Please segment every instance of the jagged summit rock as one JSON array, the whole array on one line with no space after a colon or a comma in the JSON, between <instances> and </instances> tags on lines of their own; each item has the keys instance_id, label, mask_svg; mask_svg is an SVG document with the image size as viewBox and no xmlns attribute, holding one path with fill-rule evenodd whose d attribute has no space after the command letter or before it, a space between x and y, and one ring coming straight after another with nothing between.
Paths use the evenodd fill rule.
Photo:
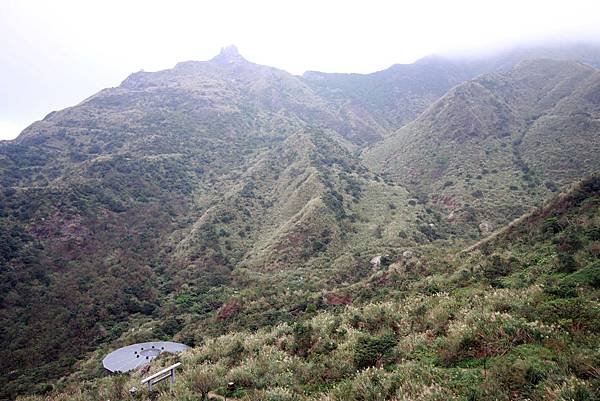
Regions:
<instances>
[{"instance_id":1,"label":"jagged summit rock","mask_svg":"<svg viewBox=\"0 0 600 401\"><path fill-rule=\"evenodd\" d=\"M231 64L243 62L248 61L242 57L239 52L235 45L230 45L222 48L219 54L212 59L212 61L223 63Z\"/></svg>"}]
</instances>

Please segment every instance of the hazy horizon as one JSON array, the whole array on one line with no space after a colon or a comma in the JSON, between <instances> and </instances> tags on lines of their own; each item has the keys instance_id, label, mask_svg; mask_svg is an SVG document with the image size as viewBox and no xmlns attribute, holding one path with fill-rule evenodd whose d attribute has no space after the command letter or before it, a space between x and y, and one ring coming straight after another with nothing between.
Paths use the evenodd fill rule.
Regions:
<instances>
[{"instance_id":1,"label":"hazy horizon","mask_svg":"<svg viewBox=\"0 0 600 401\"><path fill-rule=\"evenodd\" d=\"M432 54L457 55L475 55L513 46L562 41L600 43L600 5L590 1L520 3L514 0L487 4L465 0L449 3L432 1L399 5L378 1L368 3L335 1L324 4L315 1L295 2L258 1L251 4L235 1L204 4L182 1L134 1L121 4L116 1L82 3L68 0L54 2L9 0L0 6L0 34L3 38L0 84L4 95L0 104L0 140L15 138L24 128L52 111L74 105L104 88L116 86L131 73L141 70L152 71L173 67L178 61L211 59L223 46L236 45L244 57L253 62L269 65L297 74L307 71L370 73L398 63L410 63Z\"/></svg>"}]
</instances>

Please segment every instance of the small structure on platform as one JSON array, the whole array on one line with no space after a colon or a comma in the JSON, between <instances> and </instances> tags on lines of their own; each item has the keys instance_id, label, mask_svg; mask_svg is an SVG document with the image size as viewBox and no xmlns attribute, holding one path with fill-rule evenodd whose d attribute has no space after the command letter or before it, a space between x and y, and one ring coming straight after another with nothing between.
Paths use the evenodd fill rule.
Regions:
<instances>
[{"instance_id":1,"label":"small structure on platform","mask_svg":"<svg viewBox=\"0 0 600 401\"><path fill-rule=\"evenodd\" d=\"M159 355L164 352L173 353L179 353L189 348L185 345L180 343L164 341L160 342L153 342L139 343L120 348L109 353L103 360L103 367L112 372L128 372L148 363Z\"/></svg>"}]
</instances>

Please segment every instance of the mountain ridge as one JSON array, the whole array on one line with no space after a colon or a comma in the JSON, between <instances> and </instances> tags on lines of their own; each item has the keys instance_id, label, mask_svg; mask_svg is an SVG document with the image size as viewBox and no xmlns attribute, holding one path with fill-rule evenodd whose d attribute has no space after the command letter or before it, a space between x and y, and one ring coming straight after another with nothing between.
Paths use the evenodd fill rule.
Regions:
<instances>
[{"instance_id":1,"label":"mountain ridge","mask_svg":"<svg viewBox=\"0 0 600 401\"><path fill-rule=\"evenodd\" d=\"M593 399L599 387L596 373L598 369L597 330L600 320L597 297L600 286L600 266L597 260L598 221L600 201L600 182L597 175L587 177L476 249L448 259L442 250L404 257L375 271L371 275L336 294L340 301L349 293L363 298L363 302L338 309L314 311L310 307L292 324L285 323L255 331L234 331L208 339L180 355L157 358L151 364L151 371L156 371L177 361L183 363L177 381L169 391L159 393L162 398L175 400L211 392L224 397L243 399L261 399L265 398L359 400L370 394L381 398L410 397L416 399L437 399L440 395L453 400L476 397L483 400L528 398L536 400ZM89 379L81 372L65 380L61 387L45 396L32 396L27 401L85 399L98 394L112 398L127 397L126 390L139 382L143 373ZM86 363L85 370L101 360L98 352ZM127 342L133 342L139 334L129 333ZM148 331L148 326L141 326L138 331Z\"/></svg>"},{"instance_id":2,"label":"mountain ridge","mask_svg":"<svg viewBox=\"0 0 600 401\"><path fill-rule=\"evenodd\" d=\"M485 190L494 196L486 202L494 203L498 196L505 202L512 198L512 207L543 199L543 193L570 182L584 172L595 171L600 167L595 156L597 149L597 123L598 107L590 99L598 79L598 70L583 64L567 61L537 60L523 62L505 73L480 76L452 89L412 123L365 151L365 159L368 165L379 173L387 172L400 183L419 193L433 196L432 201L447 215L460 209L462 205L473 202L481 213L494 216L493 206L486 207L481 203L486 201ZM564 123L571 134L571 146L565 148L548 140L559 141L565 131ZM512 178L520 174L525 181L525 192L519 191L515 186L524 185ZM511 192L496 191L496 185L511 186ZM504 212L500 211L499 218L506 222ZM487 223L480 217L476 217L477 223ZM525 212L521 208L513 218ZM539 158L540 152L545 152L545 157ZM575 152L581 160L575 162Z\"/></svg>"},{"instance_id":3,"label":"mountain ridge","mask_svg":"<svg viewBox=\"0 0 600 401\"><path fill-rule=\"evenodd\" d=\"M397 67L346 82L347 76L300 77L246 61L233 49L226 49L212 60L185 62L165 71L132 73L119 87L105 89L74 107L52 113L27 128L16 140L0 143L0 241L2 264L0 271L0 369L15 373L1 380L2 397L28 391L33 381L42 383L65 374L82 354L130 339L173 338L191 345L236 328L256 329L294 322L310 309L330 311L361 299L362 291L347 290L374 275L388 283L381 270L400 260L415 262L414 271L397 273L404 278L427 272L428 264L412 258L471 243L526 209L597 167L596 71L573 62L526 62L523 66L472 78L457 63L447 72L441 59L429 59L408 67ZM487 197L487 188L474 187L426 163L444 161L473 167L471 181L497 180L507 191ZM423 164L418 170L429 181L416 184L379 162L407 158ZM397 145L399 133L408 132L427 146L412 146L419 151L441 150L435 157ZM466 143L483 132L495 147L457 148L443 155L444 146ZM481 220L490 200L500 205L493 221ZM404 75L434 78L428 88ZM397 132L385 128L416 117ZM513 173L519 173L519 193L507 188L514 183ZM155 329L130 336L131 329L141 326ZM545 156L541 167L534 163L543 151ZM53 317L69 324L53 327ZM488 158L499 166L480 166ZM528 175L526 169L549 172ZM564 136L565 127L578 135ZM523 126L531 137L521 137ZM571 168L563 176L563 163ZM536 116L549 110L554 114Z\"/></svg>"}]
</instances>

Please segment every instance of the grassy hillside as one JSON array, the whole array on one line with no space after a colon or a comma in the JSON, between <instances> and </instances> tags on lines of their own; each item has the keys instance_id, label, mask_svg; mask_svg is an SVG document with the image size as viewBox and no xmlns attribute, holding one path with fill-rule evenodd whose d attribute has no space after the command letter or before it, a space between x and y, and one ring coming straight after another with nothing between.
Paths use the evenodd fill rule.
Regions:
<instances>
[{"instance_id":1,"label":"grassy hillside","mask_svg":"<svg viewBox=\"0 0 600 401\"><path fill-rule=\"evenodd\" d=\"M338 73L330 74L310 71L303 74L302 80L322 96L341 108L349 108L359 114L367 116L383 128L387 133L399 128L416 117L432 103L454 86L475 76L476 72L468 64L461 61L452 61L439 57L428 57L411 64L396 64L385 70L369 74L346 74Z\"/></svg>"},{"instance_id":2,"label":"grassy hillside","mask_svg":"<svg viewBox=\"0 0 600 401\"><path fill-rule=\"evenodd\" d=\"M232 327L254 327L292 320L321 289L356 280L369 272L371 257L407 248L419 241L431 241L417 230L415 222L425 225L436 220L419 206L411 206L405 188L386 183L363 167L356 155L357 145L378 136L377 130L347 112L336 111L296 77L279 70L250 63L230 48L209 62L185 62L168 71L133 74L117 88L106 89L77 106L53 113L26 129L17 140L0 144L0 229L2 252L0 311L0 369L11 373L1 377L2 397L29 390L31 385L63 375L86 352L118 339L133 321L157 321L161 328L154 336L169 338L177 335L194 344L196 327L205 327L204 332L220 333ZM291 284L299 288L289 298L280 296ZM244 298L243 312L236 306ZM175 313L177 320L164 319Z\"/></svg>"},{"instance_id":3,"label":"grassy hillside","mask_svg":"<svg viewBox=\"0 0 600 401\"><path fill-rule=\"evenodd\" d=\"M562 43L533 46L523 46L477 55L429 56L410 64L395 64L387 69L369 74L324 73L313 71L306 72L302 77L303 81L322 97L341 109L350 109L356 114L384 129L383 135L390 134L414 120L434 102L455 86L486 73L506 72L522 61L526 60L545 59L578 61L600 69L600 47L593 44Z\"/></svg>"},{"instance_id":4,"label":"grassy hillside","mask_svg":"<svg viewBox=\"0 0 600 401\"><path fill-rule=\"evenodd\" d=\"M523 62L506 73L485 75L454 88L418 118L383 141L366 150L364 155L368 166L412 190L424 201L440 210L446 219L471 230L473 236L485 234L523 213L548 197L550 193L584 175L600 169L600 141L598 119L600 108L595 94L600 83L600 72L592 67L568 61L536 60Z\"/></svg>"},{"instance_id":5,"label":"grassy hillside","mask_svg":"<svg viewBox=\"0 0 600 401\"><path fill-rule=\"evenodd\" d=\"M295 383L309 394L323 394L338 384L350 385L356 369L374 364L353 351L357 340L376 350L376 366L385 368L391 337L421 335L431 328L419 309L399 313L403 303L437 302L437 293L451 290L458 280L477 294L487 294L487 280L474 264L465 265L466 277L452 255L578 178L597 169L598 73L594 68L574 62L530 61L506 73L483 76L455 88L398 132L388 130L411 120L451 87L473 73L469 63L432 58L367 76L294 75L244 60L233 47L209 61L181 63L167 71L134 73L118 87L104 90L73 107L54 112L27 128L16 140L0 142L0 371L0 399L10 399L23 392L43 394L62 376L79 367L78 382L104 376L97 362L107 350L139 340L172 339L201 347L225 333L246 331L277 339L278 356L298 358L314 381ZM401 320L368 328L348 314L370 303L374 314L388 302L398 319L418 320L417 326L400 331ZM316 318L333 319L352 336L331 338L334 344L317 348L309 327L295 325ZM434 369L466 368L440 363L441 344L429 344L423 358L432 361ZM326 361L334 346L351 351L339 360ZM455 306L467 317L469 297L459 298ZM248 382L241 391L249 394L266 386ZM349 354L353 359L339 372L334 372ZM579 266L589 254L572 255ZM251 355L236 345L241 359Z\"/></svg>"},{"instance_id":6,"label":"grassy hillside","mask_svg":"<svg viewBox=\"0 0 600 401\"><path fill-rule=\"evenodd\" d=\"M214 338L206 338L202 344L179 356L184 368L172 390L160 386L152 398L162 400L198 399L207 390L240 399L292 400L313 399L352 400L416 399L553 400L596 400L600 390L600 355L597 348L600 323L599 282L600 179L595 176L582 181L566 193L470 250L448 257L438 250L423 247L418 256L401 259L346 290L354 294L362 293L364 300L342 308L324 311L307 308L295 322L253 332L236 332ZM21 400L127 399L126 390L141 378L135 373L87 381L77 375L61 384L47 398L31 397ZM153 362L151 371L174 362L172 357ZM225 383L235 382L235 392L227 392Z\"/></svg>"}]
</instances>

